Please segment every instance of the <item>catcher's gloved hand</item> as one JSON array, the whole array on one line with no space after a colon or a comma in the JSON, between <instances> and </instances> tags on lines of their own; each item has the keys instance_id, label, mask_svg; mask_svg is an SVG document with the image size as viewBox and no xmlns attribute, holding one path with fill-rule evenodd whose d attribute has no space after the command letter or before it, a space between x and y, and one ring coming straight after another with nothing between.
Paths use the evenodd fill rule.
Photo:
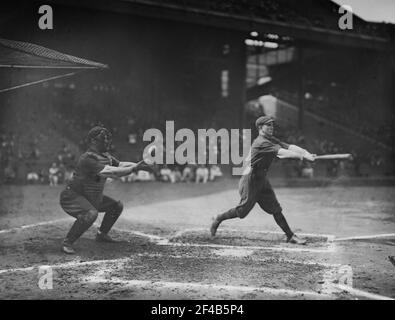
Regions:
<instances>
[{"instance_id":1,"label":"catcher's gloved hand","mask_svg":"<svg viewBox=\"0 0 395 320\"><path fill-rule=\"evenodd\" d=\"M152 171L152 169L151 165L146 163L146 161L142 160L144 161L140 161L133 169L133 172L137 173L139 170L146 171Z\"/></svg>"}]
</instances>

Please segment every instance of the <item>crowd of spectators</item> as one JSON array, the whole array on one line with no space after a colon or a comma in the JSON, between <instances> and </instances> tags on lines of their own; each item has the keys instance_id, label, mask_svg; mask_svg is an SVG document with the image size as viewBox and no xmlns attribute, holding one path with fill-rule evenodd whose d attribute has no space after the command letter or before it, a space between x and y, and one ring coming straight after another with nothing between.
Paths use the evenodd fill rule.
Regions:
<instances>
[{"instance_id":1,"label":"crowd of spectators","mask_svg":"<svg viewBox=\"0 0 395 320\"><path fill-rule=\"evenodd\" d=\"M368 176L373 172L382 172L385 165L385 160L379 152L374 150L362 154L358 153L354 150L351 151L352 159L350 160L327 160L319 164L325 167L325 177L334 178L345 176L358 177ZM299 130L294 127L288 126L286 127L279 127L278 130L280 138L290 144L295 144L304 148L315 154L333 154L350 153L349 150L345 150L333 141L316 139L318 138L310 139L306 138ZM315 175L315 169L317 164L312 164L305 161L297 161L291 160L287 163L292 166L294 171L293 175L297 177L308 178L313 178Z\"/></svg>"},{"instance_id":2,"label":"crowd of spectators","mask_svg":"<svg viewBox=\"0 0 395 320\"><path fill-rule=\"evenodd\" d=\"M28 143L23 143L19 135L12 131L0 130L0 164L2 169L0 172L0 183L11 184L21 183L36 184L45 184L56 185L60 182L64 182L71 178L75 163L75 156L70 150L65 143L53 159L53 163L47 168L47 155L43 155L40 149L40 141L45 138L42 133L36 137L32 137Z\"/></svg>"},{"instance_id":3,"label":"crowd of spectators","mask_svg":"<svg viewBox=\"0 0 395 320\"><path fill-rule=\"evenodd\" d=\"M199 165L195 164L177 165L179 164L171 165L159 165L155 164L149 171L141 170L121 178L122 183L123 182L152 181L158 181L168 183L205 183L214 181L218 178L223 176L222 171L218 165Z\"/></svg>"}]
</instances>

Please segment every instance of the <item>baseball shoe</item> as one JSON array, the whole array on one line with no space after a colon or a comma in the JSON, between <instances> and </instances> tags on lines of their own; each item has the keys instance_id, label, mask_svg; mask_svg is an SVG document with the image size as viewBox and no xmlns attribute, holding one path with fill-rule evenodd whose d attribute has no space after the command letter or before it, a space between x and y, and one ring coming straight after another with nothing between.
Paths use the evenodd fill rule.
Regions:
<instances>
[{"instance_id":1,"label":"baseball shoe","mask_svg":"<svg viewBox=\"0 0 395 320\"><path fill-rule=\"evenodd\" d=\"M96 235L96 239L95 240L99 242L115 243L119 241L117 241L111 238L108 234L103 233L102 234L99 230Z\"/></svg>"},{"instance_id":2,"label":"baseball shoe","mask_svg":"<svg viewBox=\"0 0 395 320\"><path fill-rule=\"evenodd\" d=\"M217 229L221 222L216 218L218 217L213 217L213 221L210 228L210 232L212 237L215 237Z\"/></svg>"},{"instance_id":3,"label":"baseball shoe","mask_svg":"<svg viewBox=\"0 0 395 320\"><path fill-rule=\"evenodd\" d=\"M75 254L75 250L73 248L71 244L66 241L65 240L62 244L61 249L61 251L67 254Z\"/></svg>"},{"instance_id":4,"label":"baseball shoe","mask_svg":"<svg viewBox=\"0 0 395 320\"><path fill-rule=\"evenodd\" d=\"M294 234L293 236L287 239L287 242L294 244L303 245L307 244L306 243L306 239L304 239L300 238Z\"/></svg>"}]
</instances>

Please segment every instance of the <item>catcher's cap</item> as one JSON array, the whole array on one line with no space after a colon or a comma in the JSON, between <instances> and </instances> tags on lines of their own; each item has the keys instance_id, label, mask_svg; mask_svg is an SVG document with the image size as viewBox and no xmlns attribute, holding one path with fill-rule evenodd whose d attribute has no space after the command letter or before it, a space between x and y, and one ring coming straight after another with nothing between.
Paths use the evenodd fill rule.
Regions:
<instances>
[{"instance_id":1,"label":"catcher's cap","mask_svg":"<svg viewBox=\"0 0 395 320\"><path fill-rule=\"evenodd\" d=\"M96 139L102 136L102 135L106 135L111 136L111 134L108 129L104 128L106 127L98 126L94 126L89 132L87 136L88 140L95 139Z\"/></svg>"},{"instance_id":2,"label":"catcher's cap","mask_svg":"<svg viewBox=\"0 0 395 320\"><path fill-rule=\"evenodd\" d=\"M269 116L262 116L258 118L255 123L256 127L257 128L261 127L261 126L271 122L274 122L274 118L273 118Z\"/></svg>"}]
</instances>

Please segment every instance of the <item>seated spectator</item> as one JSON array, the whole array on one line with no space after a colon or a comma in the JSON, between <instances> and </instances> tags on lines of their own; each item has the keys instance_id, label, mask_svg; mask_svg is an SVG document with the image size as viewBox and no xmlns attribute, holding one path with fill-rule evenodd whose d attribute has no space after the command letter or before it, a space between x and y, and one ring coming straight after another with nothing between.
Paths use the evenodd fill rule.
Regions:
<instances>
[{"instance_id":1,"label":"seated spectator","mask_svg":"<svg viewBox=\"0 0 395 320\"><path fill-rule=\"evenodd\" d=\"M137 174L134 181L150 181L154 180L153 175L151 174L147 171L139 170L137 173Z\"/></svg>"},{"instance_id":2,"label":"seated spectator","mask_svg":"<svg viewBox=\"0 0 395 320\"><path fill-rule=\"evenodd\" d=\"M182 175L182 181L183 181L188 183L193 181L194 177L194 173L193 166L188 164L184 169Z\"/></svg>"},{"instance_id":3,"label":"seated spectator","mask_svg":"<svg viewBox=\"0 0 395 320\"><path fill-rule=\"evenodd\" d=\"M10 165L7 165L4 170L4 175L5 183L13 183L15 181L16 175L14 168Z\"/></svg>"},{"instance_id":4,"label":"seated spectator","mask_svg":"<svg viewBox=\"0 0 395 320\"><path fill-rule=\"evenodd\" d=\"M220 177L224 175L223 174L219 166L215 165L213 165L210 169L210 175L209 179L210 181L214 181L216 177Z\"/></svg>"},{"instance_id":5,"label":"seated spectator","mask_svg":"<svg viewBox=\"0 0 395 320\"><path fill-rule=\"evenodd\" d=\"M160 169L160 173L161 181L167 182L171 182L171 173L172 175L170 168L169 169L167 165L165 165Z\"/></svg>"},{"instance_id":6,"label":"seated spectator","mask_svg":"<svg viewBox=\"0 0 395 320\"><path fill-rule=\"evenodd\" d=\"M32 172L28 172L26 178L27 182L29 183L36 184L34 183L39 182L39 176L37 172L31 171Z\"/></svg>"},{"instance_id":7,"label":"seated spectator","mask_svg":"<svg viewBox=\"0 0 395 320\"><path fill-rule=\"evenodd\" d=\"M136 181L137 177L137 174L133 172L131 174L124 176L121 177L120 180L125 183L130 183Z\"/></svg>"},{"instance_id":8,"label":"seated spectator","mask_svg":"<svg viewBox=\"0 0 395 320\"><path fill-rule=\"evenodd\" d=\"M327 176L330 177L337 177L338 173L338 161L336 160L330 160L326 161Z\"/></svg>"},{"instance_id":9,"label":"seated spectator","mask_svg":"<svg viewBox=\"0 0 395 320\"><path fill-rule=\"evenodd\" d=\"M344 161L340 161L339 164L338 168L338 172L337 172L339 177L344 177L348 176L348 169L346 165L346 162Z\"/></svg>"},{"instance_id":10,"label":"seated spectator","mask_svg":"<svg viewBox=\"0 0 395 320\"><path fill-rule=\"evenodd\" d=\"M157 181L161 180L160 170L160 166L156 163L155 163L151 166L151 170L153 174L154 180L159 180Z\"/></svg>"},{"instance_id":11,"label":"seated spectator","mask_svg":"<svg viewBox=\"0 0 395 320\"><path fill-rule=\"evenodd\" d=\"M74 170L72 166L67 166L65 167L64 176L64 182L66 182L66 183L72 179L73 174Z\"/></svg>"},{"instance_id":12,"label":"seated spectator","mask_svg":"<svg viewBox=\"0 0 395 320\"><path fill-rule=\"evenodd\" d=\"M52 186L57 186L58 184L60 170L55 161L49 169L49 185Z\"/></svg>"},{"instance_id":13,"label":"seated spectator","mask_svg":"<svg viewBox=\"0 0 395 320\"><path fill-rule=\"evenodd\" d=\"M202 182L206 184L209 178L209 171L207 167L203 165L200 165L196 170L195 184L196 183Z\"/></svg>"},{"instance_id":14,"label":"seated spectator","mask_svg":"<svg viewBox=\"0 0 395 320\"><path fill-rule=\"evenodd\" d=\"M172 170L171 171L170 179L171 183L174 183L182 181L182 175L180 170L176 165L175 168Z\"/></svg>"},{"instance_id":15,"label":"seated spectator","mask_svg":"<svg viewBox=\"0 0 395 320\"><path fill-rule=\"evenodd\" d=\"M48 182L48 174L44 168L40 170L39 175L39 180L41 184L46 184L44 183Z\"/></svg>"},{"instance_id":16,"label":"seated spectator","mask_svg":"<svg viewBox=\"0 0 395 320\"><path fill-rule=\"evenodd\" d=\"M307 162L303 164L301 171L301 177L304 178L312 179L314 176L314 169L311 164L310 162Z\"/></svg>"}]
</instances>

